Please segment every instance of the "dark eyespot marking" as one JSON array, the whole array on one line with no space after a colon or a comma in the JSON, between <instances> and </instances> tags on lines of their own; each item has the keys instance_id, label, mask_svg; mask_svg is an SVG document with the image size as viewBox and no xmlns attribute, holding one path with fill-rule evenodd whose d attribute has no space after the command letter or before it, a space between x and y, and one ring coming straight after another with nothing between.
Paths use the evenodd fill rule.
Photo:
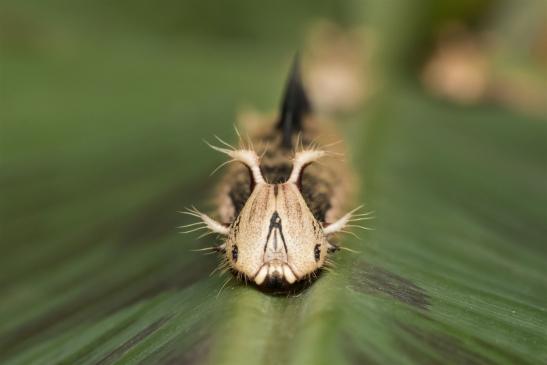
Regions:
<instances>
[{"instance_id":1,"label":"dark eyespot marking","mask_svg":"<svg viewBox=\"0 0 547 365\"><path fill-rule=\"evenodd\" d=\"M238 249L237 245L234 245L232 249L232 260L235 262L237 262L238 256Z\"/></svg>"},{"instance_id":2,"label":"dark eyespot marking","mask_svg":"<svg viewBox=\"0 0 547 365\"><path fill-rule=\"evenodd\" d=\"M315 261L319 261L321 252L320 249L320 244L316 244L314 248L314 255Z\"/></svg>"}]
</instances>

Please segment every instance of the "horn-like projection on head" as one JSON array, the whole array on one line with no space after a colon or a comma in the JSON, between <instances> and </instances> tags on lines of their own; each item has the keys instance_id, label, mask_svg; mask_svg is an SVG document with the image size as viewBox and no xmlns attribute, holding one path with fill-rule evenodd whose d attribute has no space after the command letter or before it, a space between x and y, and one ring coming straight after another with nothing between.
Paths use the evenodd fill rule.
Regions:
<instances>
[{"instance_id":1,"label":"horn-like projection on head","mask_svg":"<svg viewBox=\"0 0 547 365\"><path fill-rule=\"evenodd\" d=\"M296 54L286 86L282 103L281 108L279 121L277 127L282 133L282 145L284 149L292 149L292 139L294 134L302 131L302 122L305 117L311 113L311 105L304 88L300 70L300 63L299 56Z\"/></svg>"},{"instance_id":2,"label":"horn-like projection on head","mask_svg":"<svg viewBox=\"0 0 547 365\"><path fill-rule=\"evenodd\" d=\"M297 184L300 182L301 176L305 167L322 157L327 153L321 150L305 150L303 151L297 152L293 161L293 166L290 177L287 182Z\"/></svg>"}]
</instances>

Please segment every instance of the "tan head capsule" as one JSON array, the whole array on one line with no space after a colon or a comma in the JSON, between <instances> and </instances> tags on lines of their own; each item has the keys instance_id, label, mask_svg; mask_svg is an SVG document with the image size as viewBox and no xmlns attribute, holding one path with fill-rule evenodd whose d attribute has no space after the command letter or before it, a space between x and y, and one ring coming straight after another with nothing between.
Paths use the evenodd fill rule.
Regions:
<instances>
[{"instance_id":1,"label":"tan head capsule","mask_svg":"<svg viewBox=\"0 0 547 365\"><path fill-rule=\"evenodd\" d=\"M231 225L226 226L213 220L204 214L196 212L208 228L227 237L226 241L222 248L225 252L226 259L232 269L242 274L259 285L264 283L273 284L291 284L309 275L323 266L328 252L336 248L327 241L327 236L342 229L350 219L351 213L347 214L339 220L325 227L317 221L307 205L299 188L298 183L305 167L326 154L319 150L309 150L298 152L294 158L292 171L288 180L284 183L274 184L267 183L262 176L259 165L260 160L253 150L233 150L215 147L218 151L228 154L232 159L244 163L249 169L254 188L239 214Z\"/></svg>"}]
</instances>

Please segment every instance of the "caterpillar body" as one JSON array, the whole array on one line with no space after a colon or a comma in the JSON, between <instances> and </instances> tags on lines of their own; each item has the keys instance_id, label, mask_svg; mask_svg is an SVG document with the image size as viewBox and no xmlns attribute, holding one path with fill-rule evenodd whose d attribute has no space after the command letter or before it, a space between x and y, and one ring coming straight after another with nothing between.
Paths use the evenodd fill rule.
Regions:
<instances>
[{"instance_id":1,"label":"caterpillar body","mask_svg":"<svg viewBox=\"0 0 547 365\"><path fill-rule=\"evenodd\" d=\"M328 257L340 247L334 243L334 235L353 225L353 221L364 219L367 213L361 214L346 210L352 191L352 174L340 157L343 153L343 147L333 131L329 133L314 114L304 88L300 74L298 60L295 60L286 88L278 118L259 120L256 127L247 130L246 139L240 136L240 146L236 148L219 139L220 146L210 147L230 157L226 164L233 161L220 183L215 201L218 209L213 218L195 209L191 209L186 213L198 217L200 221L189 226L193 230L204 228L223 236L223 243L212 248L222 254L222 269L232 271L237 277L260 286L277 287L289 287L297 282L315 277L317 272L329 264Z\"/></svg>"}]
</instances>

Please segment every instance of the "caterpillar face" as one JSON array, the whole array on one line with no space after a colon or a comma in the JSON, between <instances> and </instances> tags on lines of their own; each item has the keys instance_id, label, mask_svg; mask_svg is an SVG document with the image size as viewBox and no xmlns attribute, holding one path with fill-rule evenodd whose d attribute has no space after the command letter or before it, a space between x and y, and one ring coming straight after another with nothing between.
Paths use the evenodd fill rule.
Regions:
<instances>
[{"instance_id":1,"label":"caterpillar face","mask_svg":"<svg viewBox=\"0 0 547 365\"><path fill-rule=\"evenodd\" d=\"M241 150L212 147L230 156L232 160L241 162L247 166L250 173L253 188L251 193L240 212L231 224L225 225L196 210L188 213L201 218L203 224L212 231L226 236L226 242L217 249L225 252L225 259L229 267L253 281L258 285L266 284L272 286L291 284L306 277L323 266L328 253L333 251L337 248L328 242L327 237L343 229L351 219L353 211L330 224L322 224L314 217L300 191L299 185L304 168L326 153L319 150L306 150L296 153L291 174L286 182L279 184L270 184L265 181L261 173L259 158L253 150Z\"/></svg>"},{"instance_id":2,"label":"caterpillar face","mask_svg":"<svg viewBox=\"0 0 547 365\"><path fill-rule=\"evenodd\" d=\"M226 258L232 268L237 271L242 273L259 285L266 283L286 283L291 284L297 281L320 268L324 263L327 252L328 243L320 223L316 221L295 183L288 182L281 184L257 184L239 215L231 226L226 245Z\"/></svg>"},{"instance_id":3,"label":"caterpillar face","mask_svg":"<svg viewBox=\"0 0 547 365\"><path fill-rule=\"evenodd\" d=\"M346 203L348 188L348 174L343 164L331 161L319 167L310 168L306 177L302 179L305 168L328 153L316 148L316 140L323 132L310 116L312 111L311 105L304 90L296 59L289 79L277 122L261 132L255 132L246 147L239 133L241 149L237 149L217 138L223 147L210 147L229 156L229 162L243 163L247 169L237 167L230 169L219 188L218 199L218 212L221 223L194 209L186 213L200 218L201 222L189 224L189 232L206 228L224 237L224 244L210 248L225 254L220 269L229 269L259 285L278 286L289 285L308 277L327 263L327 255L338 248L327 241L332 234L356 225L348 223L369 218L364 215L352 215L353 211L339 217ZM262 176L261 159L263 163L264 173L270 182ZM249 171L250 183L245 174ZM254 149L255 141L258 148Z\"/></svg>"}]
</instances>

